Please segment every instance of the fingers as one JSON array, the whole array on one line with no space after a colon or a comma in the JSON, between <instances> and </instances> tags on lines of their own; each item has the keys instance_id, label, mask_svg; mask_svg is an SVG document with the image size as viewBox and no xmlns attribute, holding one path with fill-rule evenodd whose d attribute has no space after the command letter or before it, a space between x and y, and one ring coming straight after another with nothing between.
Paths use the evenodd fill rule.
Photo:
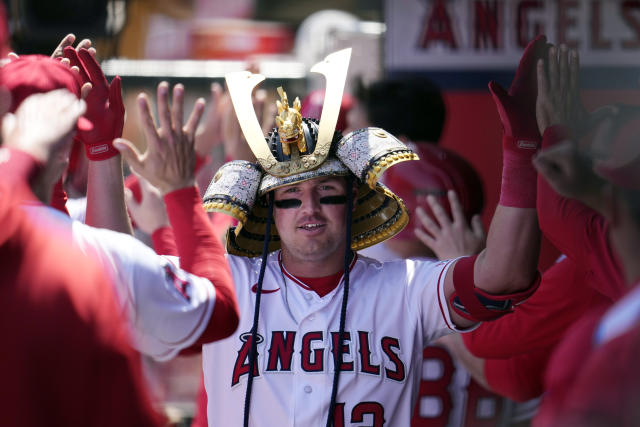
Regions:
<instances>
[{"instance_id":1,"label":"fingers","mask_svg":"<svg viewBox=\"0 0 640 427\"><path fill-rule=\"evenodd\" d=\"M548 55L548 65L549 93L554 94L558 92L559 86L559 76L558 53L556 47L550 47Z\"/></svg>"},{"instance_id":2,"label":"fingers","mask_svg":"<svg viewBox=\"0 0 640 427\"><path fill-rule=\"evenodd\" d=\"M427 201L436 219L441 227L449 226L451 224L451 220L449 216L442 206L438 201L433 195L427 195Z\"/></svg>"},{"instance_id":3,"label":"fingers","mask_svg":"<svg viewBox=\"0 0 640 427\"><path fill-rule=\"evenodd\" d=\"M74 34L70 33L63 38L50 57L55 59L63 56L64 50L67 46L72 46L76 38Z\"/></svg>"},{"instance_id":4,"label":"fingers","mask_svg":"<svg viewBox=\"0 0 640 427\"><path fill-rule=\"evenodd\" d=\"M80 91L81 99L85 100L88 96L92 88L92 84L88 82L83 84Z\"/></svg>"},{"instance_id":5,"label":"fingers","mask_svg":"<svg viewBox=\"0 0 640 427\"><path fill-rule=\"evenodd\" d=\"M456 192L452 190L448 190L447 194L450 206L454 223L462 224L466 222L465 221L464 211Z\"/></svg>"},{"instance_id":6,"label":"fingers","mask_svg":"<svg viewBox=\"0 0 640 427\"><path fill-rule=\"evenodd\" d=\"M0 118L1 125L2 140L6 146L11 145L7 142L12 140L9 137L13 132L17 125L17 119L13 113L8 112Z\"/></svg>"},{"instance_id":7,"label":"fingers","mask_svg":"<svg viewBox=\"0 0 640 427\"><path fill-rule=\"evenodd\" d=\"M471 222L471 228L474 235L480 239L485 240L486 238L486 232L483 225L480 215L477 215L477 214L472 217Z\"/></svg>"},{"instance_id":8,"label":"fingers","mask_svg":"<svg viewBox=\"0 0 640 427\"><path fill-rule=\"evenodd\" d=\"M544 61L541 58L537 63L537 81L538 93L536 101L536 119L540 134L544 134L545 130L549 125L548 109L549 99L549 86L546 74Z\"/></svg>"},{"instance_id":9,"label":"fingers","mask_svg":"<svg viewBox=\"0 0 640 427\"><path fill-rule=\"evenodd\" d=\"M549 183L554 183L563 176L562 166L558 161L556 154L558 148L565 144L560 144L549 149L542 151L534 157L533 162L535 168Z\"/></svg>"},{"instance_id":10,"label":"fingers","mask_svg":"<svg viewBox=\"0 0 640 427\"><path fill-rule=\"evenodd\" d=\"M191 114L184 128L184 132L188 135L190 140L192 140L199 123L204 112L205 105L205 101L203 98L199 98L195 103Z\"/></svg>"},{"instance_id":11,"label":"fingers","mask_svg":"<svg viewBox=\"0 0 640 427\"><path fill-rule=\"evenodd\" d=\"M568 62L569 68L569 87L570 93L572 98L579 97L579 56L577 51L572 49L569 54L569 58Z\"/></svg>"},{"instance_id":12,"label":"fingers","mask_svg":"<svg viewBox=\"0 0 640 427\"><path fill-rule=\"evenodd\" d=\"M122 138L116 138L113 142L113 146L117 149L125 160L134 171L138 171L142 170L142 156L136 148L131 142L126 140Z\"/></svg>"},{"instance_id":13,"label":"fingers","mask_svg":"<svg viewBox=\"0 0 640 427\"><path fill-rule=\"evenodd\" d=\"M78 44L76 48L78 50L83 49L87 49L91 48L92 44L91 40L86 38L81 41Z\"/></svg>"},{"instance_id":14,"label":"fingers","mask_svg":"<svg viewBox=\"0 0 640 427\"><path fill-rule=\"evenodd\" d=\"M172 129L177 132L181 132L183 127L183 116L184 94L184 88L182 84L176 84L173 89L173 96L171 110Z\"/></svg>"},{"instance_id":15,"label":"fingers","mask_svg":"<svg viewBox=\"0 0 640 427\"><path fill-rule=\"evenodd\" d=\"M105 88L108 87L108 83L104 74L99 64L95 58L87 49L82 48L78 50L78 55L82 63L85 67L88 74L95 88L98 85L104 86Z\"/></svg>"},{"instance_id":16,"label":"fingers","mask_svg":"<svg viewBox=\"0 0 640 427\"><path fill-rule=\"evenodd\" d=\"M115 76L110 85L109 92L109 106L112 110L124 115L125 108L122 97L121 80L120 76Z\"/></svg>"},{"instance_id":17,"label":"fingers","mask_svg":"<svg viewBox=\"0 0 640 427\"><path fill-rule=\"evenodd\" d=\"M438 236L440 233L440 226L434 222L434 221L426 211L421 207L417 207L415 211L418 218L421 224L428 232L432 236ZM419 228L416 228L416 231L421 230Z\"/></svg>"},{"instance_id":18,"label":"fingers","mask_svg":"<svg viewBox=\"0 0 640 427\"><path fill-rule=\"evenodd\" d=\"M167 82L163 81L158 85L157 90L157 101L158 117L160 125L160 134L164 137L169 137L172 133L171 118L171 114L169 108L169 95L168 97L169 86Z\"/></svg>"},{"instance_id":19,"label":"fingers","mask_svg":"<svg viewBox=\"0 0 640 427\"><path fill-rule=\"evenodd\" d=\"M79 56L77 51L73 47L69 46L64 49L64 57L70 61L71 66L76 67L79 69L80 76L83 82L87 82L91 81L86 69Z\"/></svg>"},{"instance_id":20,"label":"fingers","mask_svg":"<svg viewBox=\"0 0 640 427\"><path fill-rule=\"evenodd\" d=\"M569 92L569 75L568 54L568 50L566 45L561 45L559 49L559 74L558 79L559 89L560 95L562 100L564 100L563 104L566 104L567 96Z\"/></svg>"},{"instance_id":21,"label":"fingers","mask_svg":"<svg viewBox=\"0 0 640 427\"><path fill-rule=\"evenodd\" d=\"M140 204L136 201L132 191L128 188L124 187L124 193L125 203L129 211L136 211Z\"/></svg>"},{"instance_id":22,"label":"fingers","mask_svg":"<svg viewBox=\"0 0 640 427\"><path fill-rule=\"evenodd\" d=\"M159 137L157 130L150 107L148 99L146 94L142 93L138 95L137 102L138 110L140 119L142 123L143 130L147 138L147 142L151 148L151 146L157 147L158 143Z\"/></svg>"},{"instance_id":23,"label":"fingers","mask_svg":"<svg viewBox=\"0 0 640 427\"><path fill-rule=\"evenodd\" d=\"M419 240L425 245L429 247L432 251L436 243L435 239L428 234L422 230L418 228L414 229L414 233Z\"/></svg>"}]
</instances>

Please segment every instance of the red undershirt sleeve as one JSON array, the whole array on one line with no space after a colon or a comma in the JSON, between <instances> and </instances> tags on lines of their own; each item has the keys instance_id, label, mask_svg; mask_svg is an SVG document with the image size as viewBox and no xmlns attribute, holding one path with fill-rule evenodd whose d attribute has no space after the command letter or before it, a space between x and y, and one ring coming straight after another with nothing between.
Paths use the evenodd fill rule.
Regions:
<instances>
[{"instance_id":1,"label":"red undershirt sleeve","mask_svg":"<svg viewBox=\"0 0 640 427\"><path fill-rule=\"evenodd\" d=\"M560 196L554 191L542 176L538 174L537 210L541 230L557 249L580 265L589 265L594 275L593 283L597 291L610 298L617 299L626 291L621 265L610 245L608 235L608 222L601 215L578 201ZM564 138L562 133L553 127L545 131L543 138L543 147L550 147Z\"/></svg>"},{"instance_id":2,"label":"red undershirt sleeve","mask_svg":"<svg viewBox=\"0 0 640 427\"><path fill-rule=\"evenodd\" d=\"M544 391L544 374L552 348L545 348L539 350L507 359L487 359L485 362L484 372L487 383L494 392L518 402L523 402L540 396Z\"/></svg>"},{"instance_id":3,"label":"red undershirt sleeve","mask_svg":"<svg viewBox=\"0 0 640 427\"><path fill-rule=\"evenodd\" d=\"M151 236L153 247L156 253L162 255L179 256L179 255L175 240L175 236L172 228L168 226L164 226L157 229L153 232Z\"/></svg>"},{"instance_id":4,"label":"red undershirt sleeve","mask_svg":"<svg viewBox=\"0 0 640 427\"><path fill-rule=\"evenodd\" d=\"M224 249L221 243L215 236L207 216L201 206L201 200L198 189L194 186L171 192L164 197L169 219L175 235L175 240L179 255L181 268L194 274L209 279L216 289L216 303L210 320L206 329L193 347L198 347L203 344L224 338L232 334L237 329L239 312L236 299L231 271L224 255Z\"/></svg>"}]
</instances>

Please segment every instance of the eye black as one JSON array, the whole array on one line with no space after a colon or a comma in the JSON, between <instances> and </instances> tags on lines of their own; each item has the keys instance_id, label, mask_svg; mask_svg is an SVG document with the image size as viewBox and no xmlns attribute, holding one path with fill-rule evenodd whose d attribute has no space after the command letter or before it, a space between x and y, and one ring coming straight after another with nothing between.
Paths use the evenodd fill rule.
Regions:
<instances>
[{"instance_id":1,"label":"eye black","mask_svg":"<svg viewBox=\"0 0 640 427\"><path fill-rule=\"evenodd\" d=\"M326 196L319 199L319 203L322 204L345 204L346 202L346 196L344 195L333 195L331 196Z\"/></svg>"},{"instance_id":2,"label":"eye black","mask_svg":"<svg viewBox=\"0 0 640 427\"><path fill-rule=\"evenodd\" d=\"M282 209L297 208L301 206L302 202L301 200L297 199L283 199L279 200L276 200L274 203L276 208Z\"/></svg>"}]
</instances>

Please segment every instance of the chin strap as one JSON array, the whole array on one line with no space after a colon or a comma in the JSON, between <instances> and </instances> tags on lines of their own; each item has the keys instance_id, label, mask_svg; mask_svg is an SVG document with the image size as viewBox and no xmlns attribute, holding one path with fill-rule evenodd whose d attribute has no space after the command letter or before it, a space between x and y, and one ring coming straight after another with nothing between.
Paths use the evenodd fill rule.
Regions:
<instances>
[{"instance_id":1,"label":"chin strap","mask_svg":"<svg viewBox=\"0 0 640 427\"><path fill-rule=\"evenodd\" d=\"M350 174L346 179L347 180L346 191L347 195L346 200L346 236L345 241L346 243L344 261L344 278L343 297L340 318L340 323L337 344L336 358L334 360L334 374L331 397L327 419L326 427L331 427L334 423L334 414L336 403L339 380L340 368L342 363L347 304L349 291L349 279L351 255L351 228L353 207L354 203L353 198L353 178Z\"/></svg>"},{"instance_id":2,"label":"chin strap","mask_svg":"<svg viewBox=\"0 0 640 427\"><path fill-rule=\"evenodd\" d=\"M457 314L464 318L475 322L496 320L506 314L512 313L516 306L528 299L539 287L541 279L540 273L536 271L536 277L530 286L526 290L510 294L504 294L494 295L475 287L474 276L474 265L478 255L462 258L455 263L453 274L454 293L450 296L450 305Z\"/></svg>"},{"instance_id":3,"label":"chin strap","mask_svg":"<svg viewBox=\"0 0 640 427\"><path fill-rule=\"evenodd\" d=\"M259 276L257 284L253 326L251 330L251 345L249 357L249 369L247 386L245 398L244 415L244 426L248 427L249 419L251 396L254 374L254 369L256 368L257 350L257 335L262 287L267 261L268 250L271 234L271 228L273 213L274 200L273 193L271 192L267 194L268 202L268 211L264 241Z\"/></svg>"}]
</instances>

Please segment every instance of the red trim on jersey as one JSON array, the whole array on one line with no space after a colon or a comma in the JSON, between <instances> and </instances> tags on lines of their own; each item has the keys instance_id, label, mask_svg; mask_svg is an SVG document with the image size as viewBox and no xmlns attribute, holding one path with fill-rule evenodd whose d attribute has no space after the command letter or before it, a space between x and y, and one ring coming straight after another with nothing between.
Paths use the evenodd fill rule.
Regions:
<instances>
[{"instance_id":1,"label":"red trim on jersey","mask_svg":"<svg viewBox=\"0 0 640 427\"><path fill-rule=\"evenodd\" d=\"M295 283L302 287L303 289L316 292L321 297L323 297L331 292L339 285L343 278L344 272L340 271L332 275L321 277L308 278L295 276L289 272L287 270L282 263L282 251L278 255L278 262L283 274ZM353 268L357 259L357 253L354 254L349 267L350 272Z\"/></svg>"},{"instance_id":2,"label":"red trim on jersey","mask_svg":"<svg viewBox=\"0 0 640 427\"><path fill-rule=\"evenodd\" d=\"M438 302L439 306L442 316L445 321L446 324L449 329L456 330L455 327L448 323L447 316L446 316L440 295L441 295L440 290L441 285L442 281L442 276L444 272L448 270L447 266L455 261L448 261L443 268L439 275L437 283L437 288ZM448 311L448 306L447 309Z\"/></svg>"}]
</instances>

